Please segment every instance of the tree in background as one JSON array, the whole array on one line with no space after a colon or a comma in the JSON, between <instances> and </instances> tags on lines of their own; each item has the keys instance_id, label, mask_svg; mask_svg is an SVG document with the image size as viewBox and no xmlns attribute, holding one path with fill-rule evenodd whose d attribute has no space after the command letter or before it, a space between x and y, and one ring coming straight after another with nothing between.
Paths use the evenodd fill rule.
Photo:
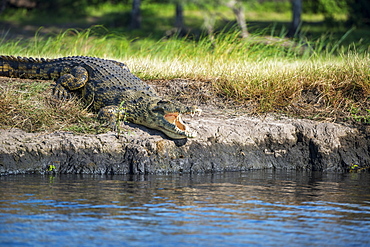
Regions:
<instances>
[{"instance_id":1,"label":"tree in background","mask_svg":"<svg viewBox=\"0 0 370 247\"><path fill-rule=\"evenodd\" d=\"M291 37L295 36L298 32L299 31L299 27L301 24L302 5L302 0L291 0L292 8L292 21L290 29L288 33L288 36Z\"/></svg>"},{"instance_id":2,"label":"tree in background","mask_svg":"<svg viewBox=\"0 0 370 247\"><path fill-rule=\"evenodd\" d=\"M186 35L187 31L187 29L185 25L184 16L184 4L185 4L189 1L185 0L168 0L170 4L174 4L175 6L175 15L174 26L174 30L170 30L167 32L169 35L173 35L175 33L178 35L182 36Z\"/></svg>"},{"instance_id":3,"label":"tree in background","mask_svg":"<svg viewBox=\"0 0 370 247\"><path fill-rule=\"evenodd\" d=\"M350 24L359 26L363 25L367 25L370 26L370 1L368 0L347 0L349 3L349 16L348 20Z\"/></svg>"},{"instance_id":4,"label":"tree in background","mask_svg":"<svg viewBox=\"0 0 370 247\"><path fill-rule=\"evenodd\" d=\"M180 33L184 31L185 29L184 17L183 10L183 4L179 1L178 1L174 4L176 5L175 12L175 27L177 32Z\"/></svg>"},{"instance_id":5,"label":"tree in background","mask_svg":"<svg viewBox=\"0 0 370 247\"><path fill-rule=\"evenodd\" d=\"M241 30L241 34L243 38L245 38L249 36L249 32L248 32L245 18L244 9L244 8L241 1L239 0L230 0L226 2L226 6L227 6L232 9L233 12L236 18L237 23L239 26Z\"/></svg>"},{"instance_id":6,"label":"tree in background","mask_svg":"<svg viewBox=\"0 0 370 247\"><path fill-rule=\"evenodd\" d=\"M132 7L130 23L130 28L133 29L140 29L141 27L141 18L141 0L133 0L132 3Z\"/></svg>"},{"instance_id":7,"label":"tree in background","mask_svg":"<svg viewBox=\"0 0 370 247\"><path fill-rule=\"evenodd\" d=\"M222 5L231 8L235 16L238 25L241 31L242 37L248 37L249 33L247 27L244 12L244 8L241 0L187 0L193 3L201 9L204 13L204 26L208 33L211 38L213 37L215 22L216 24L216 19L217 11L211 11L208 6L211 6L213 10Z\"/></svg>"},{"instance_id":8,"label":"tree in background","mask_svg":"<svg viewBox=\"0 0 370 247\"><path fill-rule=\"evenodd\" d=\"M5 10L6 4L6 0L0 0L0 14Z\"/></svg>"}]
</instances>

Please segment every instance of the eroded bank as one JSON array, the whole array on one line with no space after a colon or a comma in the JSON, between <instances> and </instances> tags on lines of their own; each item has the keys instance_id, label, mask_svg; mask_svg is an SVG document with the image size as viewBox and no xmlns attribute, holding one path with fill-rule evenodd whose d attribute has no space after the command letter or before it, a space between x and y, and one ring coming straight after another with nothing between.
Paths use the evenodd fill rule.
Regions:
<instances>
[{"instance_id":1,"label":"eroded bank","mask_svg":"<svg viewBox=\"0 0 370 247\"><path fill-rule=\"evenodd\" d=\"M96 135L85 135L59 131L48 133L27 133L19 129L0 130L0 174L39 173L51 172L62 173L120 174L159 173L194 173L205 172L238 171L252 169L298 169L332 171L346 171L355 165L360 168L370 166L369 141L368 135L357 129L338 124L296 119L257 118L248 116L224 117L219 115L215 117L205 117L191 120L190 124L198 133L198 137L194 139L180 140L169 140L159 132L135 125L125 125L126 131L118 138L115 132Z\"/></svg>"}]
</instances>

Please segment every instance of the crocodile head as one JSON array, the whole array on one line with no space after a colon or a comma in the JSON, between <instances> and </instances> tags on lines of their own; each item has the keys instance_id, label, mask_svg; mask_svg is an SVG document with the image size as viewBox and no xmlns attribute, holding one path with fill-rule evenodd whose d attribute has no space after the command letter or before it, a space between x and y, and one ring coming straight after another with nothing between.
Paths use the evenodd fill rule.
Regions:
<instances>
[{"instance_id":1,"label":"crocodile head","mask_svg":"<svg viewBox=\"0 0 370 247\"><path fill-rule=\"evenodd\" d=\"M201 113L201 110L196 107L188 107L179 103L174 102L167 100L157 98L152 100L146 105L146 109L142 109L142 111L137 111L141 113L140 115L134 114L136 115L135 119L132 119L134 123L140 124L153 129L159 130L166 134L169 138L176 139L192 138L196 137L196 132L189 127L181 118L182 114L190 114Z\"/></svg>"}]
</instances>

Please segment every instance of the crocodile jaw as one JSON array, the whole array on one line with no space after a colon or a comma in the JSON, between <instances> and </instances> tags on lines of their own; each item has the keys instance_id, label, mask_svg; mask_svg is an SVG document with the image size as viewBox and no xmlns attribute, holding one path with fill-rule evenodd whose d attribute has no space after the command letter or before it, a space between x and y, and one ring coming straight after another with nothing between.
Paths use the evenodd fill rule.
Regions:
<instances>
[{"instance_id":1,"label":"crocodile jaw","mask_svg":"<svg viewBox=\"0 0 370 247\"><path fill-rule=\"evenodd\" d=\"M187 124L183 122L181 118L182 114L190 114L201 113L201 110L194 106L190 107L158 97L152 96L148 97L142 94L137 95L134 96L140 100L130 101L125 101L125 107L127 110L123 114L127 113L127 120L147 127L153 129L159 130L165 134L170 138L175 139L193 138L197 136L196 132L191 129Z\"/></svg>"},{"instance_id":2,"label":"crocodile jaw","mask_svg":"<svg viewBox=\"0 0 370 247\"><path fill-rule=\"evenodd\" d=\"M191 138L195 138L198 134L194 131L182 121L181 114L177 112L173 113L168 113L163 116L164 121L164 128L160 126L159 127L161 131L171 138L176 139Z\"/></svg>"},{"instance_id":3,"label":"crocodile jaw","mask_svg":"<svg viewBox=\"0 0 370 247\"><path fill-rule=\"evenodd\" d=\"M194 138L197 136L196 132L192 130L188 125L183 122L181 118L181 114L177 112L172 113L156 114L150 114L148 118L142 118L132 119L132 122L145 126L149 128L158 130L162 132L172 139L177 139ZM146 119L143 121L141 120Z\"/></svg>"}]
</instances>

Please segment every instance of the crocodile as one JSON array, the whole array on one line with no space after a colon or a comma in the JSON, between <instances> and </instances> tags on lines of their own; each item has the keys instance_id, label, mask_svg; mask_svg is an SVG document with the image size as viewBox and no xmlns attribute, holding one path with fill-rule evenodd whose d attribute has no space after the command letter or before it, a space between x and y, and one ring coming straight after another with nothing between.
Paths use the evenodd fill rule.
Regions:
<instances>
[{"instance_id":1,"label":"crocodile","mask_svg":"<svg viewBox=\"0 0 370 247\"><path fill-rule=\"evenodd\" d=\"M123 63L117 61L93 57L81 56L74 56L51 59L26 57L4 56L0 56L0 76L33 79L54 80L53 95L59 98L68 98L74 95L82 99L91 110L97 113L99 118L110 124L113 129L118 119L123 118L127 121L161 131L169 137L173 139L180 139L196 137L196 132L189 127L181 118L181 114L193 114L202 111L195 106L188 106L160 97L153 88L131 73L128 67Z\"/></svg>"}]
</instances>

